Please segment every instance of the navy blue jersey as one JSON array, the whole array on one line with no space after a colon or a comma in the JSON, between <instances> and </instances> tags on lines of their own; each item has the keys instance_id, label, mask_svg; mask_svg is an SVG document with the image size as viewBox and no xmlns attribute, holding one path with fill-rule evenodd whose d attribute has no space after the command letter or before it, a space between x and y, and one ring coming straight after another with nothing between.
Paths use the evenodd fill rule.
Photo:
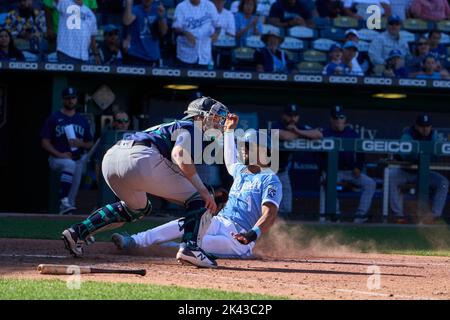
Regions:
<instances>
[{"instance_id":1,"label":"navy blue jersey","mask_svg":"<svg viewBox=\"0 0 450 320\"><path fill-rule=\"evenodd\" d=\"M158 125L145 130L145 131L136 133L126 138L129 140L133 140L140 141L148 139L154 143L162 155L163 156L171 161L171 152L175 144L177 136L177 133L186 132L190 133L190 150L188 150L191 154L193 159L199 156L201 157L203 149L202 132L202 128L199 126L194 126L194 122L189 120L178 120L171 122ZM199 154L197 154L194 144L195 139L200 143Z\"/></svg>"},{"instance_id":2,"label":"navy blue jersey","mask_svg":"<svg viewBox=\"0 0 450 320\"><path fill-rule=\"evenodd\" d=\"M64 114L60 110L50 115L45 122L41 132L41 137L44 139L49 139L53 147L58 151L62 153L71 152L74 160L87 150L79 148L75 151L71 151L69 143L65 133L64 127L68 125L73 125L75 133L77 138L86 142L92 141L93 137L92 137L89 124L86 118L76 112L74 116L70 117Z\"/></svg>"},{"instance_id":3,"label":"navy blue jersey","mask_svg":"<svg viewBox=\"0 0 450 320\"><path fill-rule=\"evenodd\" d=\"M338 170L352 170L356 168L362 169L364 160L364 157L362 153L357 153L349 151L339 152L339 158L338 163L339 165ZM355 139L359 138L359 137L355 130L354 130L347 125L343 131L336 131L329 127L323 130L323 137L331 137L349 139ZM321 156L325 157L325 153Z\"/></svg>"}]
</instances>

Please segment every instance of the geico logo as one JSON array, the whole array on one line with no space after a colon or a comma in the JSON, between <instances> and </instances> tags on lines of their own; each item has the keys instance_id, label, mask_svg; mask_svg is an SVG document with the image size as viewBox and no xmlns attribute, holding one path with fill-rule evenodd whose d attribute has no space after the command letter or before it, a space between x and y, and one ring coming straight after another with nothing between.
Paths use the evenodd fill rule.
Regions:
<instances>
[{"instance_id":1,"label":"geico logo","mask_svg":"<svg viewBox=\"0 0 450 320\"><path fill-rule=\"evenodd\" d=\"M178 69L152 69L152 75L157 76L165 76L178 77L181 75L181 71Z\"/></svg>"},{"instance_id":2,"label":"geico logo","mask_svg":"<svg viewBox=\"0 0 450 320\"><path fill-rule=\"evenodd\" d=\"M258 76L259 80L263 80L280 81L287 81L287 75L281 74L276 74L260 73Z\"/></svg>"},{"instance_id":3,"label":"geico logo","mask_svg":"<svg viewBox=\"0 0 450 320\"><path fill-rule=\"evenodd\" d=\"M224 72L223 74L223 78L228 79L237 79L248 80L252 79L252 74L247 72Z\"/></svg>"},{"instance_id":4,"label":"geico logo","mask_svg":"<svg viewBox=\"0 0 450 320\"><path fill-rule=\"evenodd\" d=\"M141 68L125 67L117 67L117 73L130 74L135 74L144 75L145 73L145 68Z\"/></svg>"},{"instance_id":5,"label":"geico logo","mask_svg":"<svg viewBox=\"0 0 450 320\"><path fill-rule=\"evenodd\" d=\"M59 71L73 71L74 69L74 65L70 64L62 64L46 63L44 67L46 69L44 70Z\"/></svg>"},{"instance_id":6,"label":"geico logo","mask_svg":"<svg viewBox=\"0 0 450 320\"><path fill-rule=\"evenodd\" d=\"M295 75L294 77L294 81L303 82L313 82L320 83L323 81L323 77L318 75Z\"/></svg>"},{"instance_id":7,"label":"geico logo","mask_svg":"<svg viewBox=\"0 0 450 320\"><path fill-rule=\"evenodd\" d=\"M335 141L330 139L316 140L305 140L301 139L299 140L295 140L287 142L284 142L284 147L288 149L305 150L322 150L326 151L333 150L335 147Z\"/></svg>"},{"instance_id":8,"label":"geico logo","mask_svg":"<svg viewBox=\"0 0 450 320\"><path fill-rule=\"evenodd\" d=\"M105 66L87 65L82 65L81 67L81 71L84 72L102 72L106 73L110 72L110 68L109 66Z\"/></svg>"},{"instance_id":9,"label":"geico logo","mask_svg":"<svg viewBox=\"0 0 450 320\"><path fill-rule=\"evenodd\" d=\"M355 77L346 77L334 76L330 76L329 81L332 83L343 83L352 84L356 84L358 79Z\"/></svg>"},{"instance_id":10,"label":"geico logo","mask_svg":"<svg viewBox=\"0 0 450 320\"><path fill-rule=\"evenodd\" d=\"M216 78L216 73L215 71L211 71L193 70L189 70L188 73L188 77L193 77L210 78Z\"/></svg>"},{"instance_id":11,"label":"geico logo","mask_svg":"<svg viewBox=\"0 0 450 320\"><path fill-rule=\"evenodd\" d=\"M444 143L443 145L442 143L441 149L441 153L444 154L450 154L450 143Z\"/></svg>"},{"instance_id":12,"label":"geico logo","mask_svg":"<svg viewBox=\"0 0 450 320\"><path fill-rule=\"evenodd\" d=\"M364 140L362 144L362 147L363 151L387 152L397 153L398 152L404 153L408 153L412 152L413 148L413 144L410 142L387 141L382 141Z\"/></svg>"},{"instance_id":13,"label":"geico logo","mask_svg":"<svg viewBox=\"0 0 450 320\"><path fill-rule=\"evenodd\" d=\"M400 79L399 81L399 85L404 86L418 86L425 87L427 82L425 81L427 80L409 79Z\"/></svg>"},{"instance_id":14,"label":"geico logo","mask_svg":"<svg viewBox=\"0 0 450 320\"><path fill-rule=\"evenodd\" d=\"M450 81L434 80L432 85L434 86L432 87L446 88L450 88Z\"/></svg>"},{"instance_id":15,"label":"geico logo","mask_svg":"<svg viewBox=\"0 0 450 320\"><path fill-rule=\"evenodd\" d=\"M364 84L382 85L392 85L392 79L386 78L379 78L368 77L364 78Z\"/></svg>"},{"instance_id":16,"label":"geico logo","mask_svg":"<svg viewBox=\"0 0 450 320\"><path fill-rule=\"evenodd\" d=\"M12 69L19 69L34 70L38 69L38 64L36 63L18 62L10 62L9 64L9 68Z\"/></svg>"}]
</instances>

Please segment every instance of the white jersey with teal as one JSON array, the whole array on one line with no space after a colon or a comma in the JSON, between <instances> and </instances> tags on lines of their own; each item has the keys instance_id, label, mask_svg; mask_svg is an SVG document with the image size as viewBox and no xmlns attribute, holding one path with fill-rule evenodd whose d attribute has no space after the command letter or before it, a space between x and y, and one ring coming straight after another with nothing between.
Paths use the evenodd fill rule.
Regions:
<instances>
[{"instance_id":1,"label":"white jersey with teal","mask_svg":"<svg viewBox=\"0 0 450 320\"><path fill-rule=\"evenodd\" d=\"M229 198L225 207L219 213L219 215L228 218L246 230L251 229L262 216L262 206L266 203L272 203L278 208L282 198L282 188L280 180L272 170L268 169L264 169L259 173L254 174L249 171L245 165L236 163L231 166L232 174L234 181L229 193Z\"/></svg>"}]
</instances>

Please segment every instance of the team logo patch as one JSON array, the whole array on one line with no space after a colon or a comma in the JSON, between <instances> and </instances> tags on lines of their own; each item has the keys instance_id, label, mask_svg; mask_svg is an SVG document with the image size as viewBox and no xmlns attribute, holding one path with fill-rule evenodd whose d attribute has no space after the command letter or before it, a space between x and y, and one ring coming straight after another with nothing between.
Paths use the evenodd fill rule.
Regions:
<instances>
[{"instance_id":1,"label":"team logo patch","mask_svg":"<svg viewBox=\"0 0 450 320\"><path fill-rule=\"evenodd\" d=\"M271 186L269 186L268 189L268 196L272 198L274 198L276 195L277 191L275 187Z\"/></svg>"}]
</instances>

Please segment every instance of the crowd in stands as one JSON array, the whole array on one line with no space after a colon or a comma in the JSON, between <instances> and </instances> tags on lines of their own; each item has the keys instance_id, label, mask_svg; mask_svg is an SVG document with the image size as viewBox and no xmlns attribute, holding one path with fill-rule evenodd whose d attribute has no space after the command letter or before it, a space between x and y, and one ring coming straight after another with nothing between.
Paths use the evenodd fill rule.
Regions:
<instances>
[{"instance_id":1,"label":"crowd in stands","mask_svg":"<svg viewBox=\"0 0 450 320\"><path fill-rule=\"evenodd\" d=\"M450 8L448 0L226 0L24 0L10 1L0 0L0 60L17 60L80 63L140 65L158 67L177 67L293 73L306 73L332 75L368 75L430 79L448 79L450 63ZM371 14L369 5L377 5L382 12L381 30L369 30L366 21Z\"/></svg>"}]
</instances>

